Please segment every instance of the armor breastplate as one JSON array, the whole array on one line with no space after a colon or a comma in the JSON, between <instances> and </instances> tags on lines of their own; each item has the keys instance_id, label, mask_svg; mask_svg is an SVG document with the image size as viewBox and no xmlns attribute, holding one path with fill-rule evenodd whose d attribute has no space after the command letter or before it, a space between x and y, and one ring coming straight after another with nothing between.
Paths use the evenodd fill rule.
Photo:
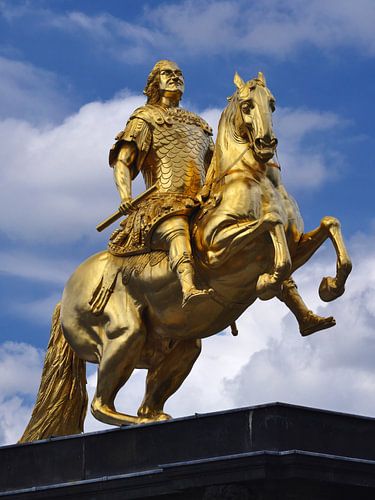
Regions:
<instances>
[{"instance_id":1,"label":"armor breastplate","mask_svg":"<svg viewBox=\"0 0 375 500\"><path fill-rule=\"evenodd\" d=\"M159 181L159 191L178 193L194 197L198 192L204 181L205 175L205 159L209 146L210 141L209 136L210 130L202 127L206 124L196 115L180 108L172 108L164 111L152 124L152 144L142 167L142 171L147 188Z\"/></svg>"}]
</instances>

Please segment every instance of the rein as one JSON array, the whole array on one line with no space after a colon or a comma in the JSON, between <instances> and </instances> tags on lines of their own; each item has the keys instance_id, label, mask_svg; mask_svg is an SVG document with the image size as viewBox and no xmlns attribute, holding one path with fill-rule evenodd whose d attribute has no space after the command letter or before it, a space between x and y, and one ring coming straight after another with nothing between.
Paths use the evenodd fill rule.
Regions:
<instances>
[{"instance_id":1,"label":"rein","mask_svg":"<svg viewBox=\"0 0 375 500\"><path fill-rule=\"evenodd\" d=\"M215 179L214 184L218 184L228 173L230 169L238 163L243 157L247 151L251 149L251 144L249 143L245 150L241 152L241 153L230 165L226 167L224 171L219 178ZM277 152L277 150L275 150L275 154L278 162L278 164L274 163L267 163L269 167L270 166L278 169L281 170L281 167Z\"/></svg>"},{"instance_id":2,"label":"rein","mask_svg":"<svg viewBox=\"0 0 375 500\"><path fill-rule=\"evenodd\" d=\"M227 174L229 170L239 162L245 154L251 147L251 146L249 143L248 145L234 161L228 166L227 166L222 174L219 178L215 179L215 184L219 183Z\"/></svg>"}]
</instances>

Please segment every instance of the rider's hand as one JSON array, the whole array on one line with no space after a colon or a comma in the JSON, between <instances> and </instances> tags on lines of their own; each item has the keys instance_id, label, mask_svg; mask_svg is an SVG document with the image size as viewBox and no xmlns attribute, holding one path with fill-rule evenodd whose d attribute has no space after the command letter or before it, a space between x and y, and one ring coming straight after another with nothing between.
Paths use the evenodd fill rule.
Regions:
<instances>
[{"instance_id":1,"label":"rider's hand","mask_svg":"<svg viewBox=\"0 0 375 500\"><path fill-rule=\"evenodd\" d=\"M119 207L119 211L124 215L128 214L128 213L134 209L131 196L127 198L124 198L121 202L120 206Z\"/></svg>"}]
</instances>

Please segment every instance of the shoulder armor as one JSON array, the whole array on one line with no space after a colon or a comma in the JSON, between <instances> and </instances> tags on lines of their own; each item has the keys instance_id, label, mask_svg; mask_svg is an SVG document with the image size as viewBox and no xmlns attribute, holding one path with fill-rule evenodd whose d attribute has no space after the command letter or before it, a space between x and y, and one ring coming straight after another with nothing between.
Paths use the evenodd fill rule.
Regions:
<instances>
[{"instance_id":1,"label":"shoulder armor","mask_svg":"<svg viewBox=\"0 0 375 500\"><path fill-rule=\"evenodd\" d=\"M138 108L131 116L126 124L125 128L116 135L115 142L110 151L109 156L109 161L110 165L113 165L117 158L120 149L123 143L127 141L136 143L139 152L144 154L148 151L151 141L150 127L149 126L150 122L147 118L147 113L145 113L143 108ZM140 159L142 155L139 155L138 162L141 165Z\"/></svg>"},{"instance_id":2,"label":"shoulder armor","mask_svg":"<svg viewBox=\"0 0 375 500\"><path fill-rule=\"evenodd\" d=\"M159 106L153 105L145 105L135 110L129 119L128 123L136 118L140 119L152 126L165 124L169 126L173 124L175 120L193 124L200 127L203 131L209 135L213 135L212 129L205 120L198 115L183 108L169 108L165 109Z\"/></svg>"},{"instance_id":3,"label":"shoulder armor","mask_svg":"<svg viewBox=\"0 0 375 500\"><path fill-rule=\"evenodd\" d=\"M153 125L156 123L160 125L166 122L166 114L164 110L158 106L150 105L146 105L136 109L130 117L128 123L132 120L136 118L140 119L149 124Z\"/></svg>"}]
</instances>

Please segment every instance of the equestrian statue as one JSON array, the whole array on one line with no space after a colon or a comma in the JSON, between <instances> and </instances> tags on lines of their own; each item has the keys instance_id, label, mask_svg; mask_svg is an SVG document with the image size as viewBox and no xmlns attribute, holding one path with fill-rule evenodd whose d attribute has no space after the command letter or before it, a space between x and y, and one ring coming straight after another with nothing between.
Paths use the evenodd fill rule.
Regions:
<instances>
[{"instance_id":1,"label":"equestrian statue","mask_svg":"<svg viewBox=\"0 0 375 500\"><path fill-rule=\"evenodd\" d=\"M92 256L78 267L67 283L61 300L53 314L50 339L35 407L21 442L82 432L87 405L85 362L96 363L98 367L97 387L91 406L92 414L103 423L120 426L171 419L163 409L167 399L176 392L190 372L201 351L201 339L216 334L230 326L234 335L238 334L235 321L256 299L267 300L275 297L284 302L297 319L301 335L305 336L335 325L334 317L321 317L310 311L299 294L292 276L294 271L304 265L327 239L331 240L337 256L336 277L323 277L319 289L320 299L331 301L342 295L352 266L341 234L339 220L325 216L316 229L305 234L298 206L283 185L279 166L275 159L277 143L272 124L275 99L267 87L263 73L246 83L236 72L234 79L236 88L221 116L215 146L210 127L201 117L179 106L184 90L184 77L178 65L170 60L158 61L149 74L145 90L148 102L132 114L125 127L117 136L109 156L121 202L119 209L99 230L121 216L126 216L111 236L107 250ZM117 394L136 368L147 370L145 395L136 416L117 411L115 404ZM142 195L132 199L131 183L141 171L147 188Z\"/></svg>"}]
</instances>

